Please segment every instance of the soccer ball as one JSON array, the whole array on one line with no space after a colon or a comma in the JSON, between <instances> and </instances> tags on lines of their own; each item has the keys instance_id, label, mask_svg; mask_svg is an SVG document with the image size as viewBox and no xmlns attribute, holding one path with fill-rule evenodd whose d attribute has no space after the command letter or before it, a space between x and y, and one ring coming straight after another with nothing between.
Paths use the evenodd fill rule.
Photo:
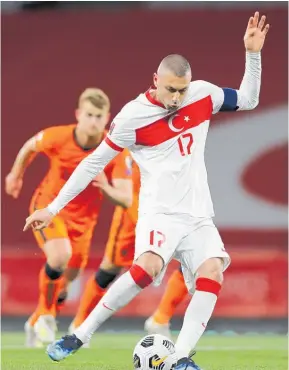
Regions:
<instances>
[{"instance_id":1,"label":"soccer ball","mask_svg":"<svg viewBox=\"0 0 289 370\"><path fill-rule=\"evenodd\" d=\"M136 346L134 350L133 356L133 360L134 368L138 370L173 370L177 362L177 358L174 344L171 340L164 336L157 334L146 336L139 341Z\"/></svg>"}]
</instances>

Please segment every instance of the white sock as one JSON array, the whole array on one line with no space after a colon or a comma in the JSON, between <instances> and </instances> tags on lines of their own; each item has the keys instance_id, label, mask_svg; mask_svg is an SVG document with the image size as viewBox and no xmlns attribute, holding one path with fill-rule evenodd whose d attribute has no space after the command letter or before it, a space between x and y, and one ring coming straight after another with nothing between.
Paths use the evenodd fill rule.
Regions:
<instances>
[{"instance_id":1,"label":"white sock","mask_svg":"<svg viewBox=\"0 0 289 370\"><path fill-rule=\"evenodd\" d=\"M182 328L177 339L175 347L178 359L180 359L184 357L188 357L189 353L194 349L197 343L205 330L207 324L213 312L215 305L217 301L217 295L208 291L196 290L186 311L184 319ZM217 287L217 284L221 287L219 283L213 282Z\"/></svg>"},{"instance_id":2,"label":"white sock","mask_svg":"<svg viewBox=\"0 0 289 370\"><path fill-rule=\"evenodd\" d=\"M87 318L73 333L84 343L89 342L93 333L110 317L117 311L128 303L142 291L144 287L150 284L152 280L143 269L138 266L134 265L130 270L124 274L112 285ZM133 273L137 268L137 274Z\"/></svg>"}]
</instances>

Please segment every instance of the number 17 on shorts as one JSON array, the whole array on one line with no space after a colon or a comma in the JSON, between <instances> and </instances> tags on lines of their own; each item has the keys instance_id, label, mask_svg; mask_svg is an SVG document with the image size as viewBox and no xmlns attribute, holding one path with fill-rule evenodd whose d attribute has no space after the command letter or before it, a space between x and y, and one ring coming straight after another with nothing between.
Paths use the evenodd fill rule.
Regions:
<instances>
[{"instance_id":1,"label":"number 17 on shorts","mask_svg":"<svg viewBox=\"0 0 289 370\"><path fill-rule=\"evenodd\" d=\"M155 230L151 230L150 233L150 245L154 247L159 247L160 249L165 242L166 242L166 238L165 234L160 231Z\"/></svg>"},{"instance_id":2,"label":"number 17 on shorts","mask_svg":"<svg viewBox=\"0 0 289 370\"><path fill-rule=\"evenodd\" d=\"M135 259L145 252L152 252L161 256L166 264L172 258L179 243L184 235L184 227L167 215L158 214L156 215L147 215L140 217L137 225L136 232Z\"/></svg>"}]
</instances>

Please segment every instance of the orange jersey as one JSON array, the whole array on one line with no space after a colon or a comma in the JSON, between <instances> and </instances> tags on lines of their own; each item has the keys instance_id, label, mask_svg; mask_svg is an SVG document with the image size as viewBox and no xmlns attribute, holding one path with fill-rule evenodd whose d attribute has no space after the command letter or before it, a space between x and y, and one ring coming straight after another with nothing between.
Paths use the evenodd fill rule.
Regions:
<instances>
[{"instance_id":1,"label":"orange jersey","mask_svg":"<svg viewBox=\"0 0 289 370\"><path fill-rule=\"evenodd\" d=\"M35 209L45 207L55 198L74 170L80 162L92 152L95 148L87 150L80 147L75 138L75 132L76 124L69 124L71 125L57 126L48 128L36 135L36 150L43 153L49 158L50 164L49 170L37 189L33 196L30 208ZM65 218L73 216L75 221L83 225L88 221L95 223L98 215L103 197L102 192L91 184L89 184L86 189L71 201L59 214ZM104 170L109 182L114 178L131 178L131 175L127 168L124 159L128 152L124 150L108 164Z\"/></svg>"},{"instance_id":2,"label":"orange jersey","mask_svg":"<svg viewBox=\"0 0 289 370\"><path fill-rule=\"evenodd\" d=\"M132 167L132 171L133 191L133 201L132 206L124 210L125 212L131 220L134 225L136 225L138 217L138 213L139 195L141 184L140 176L140 172L138 167L136 163L133 160Z\"/></svg>"},{"instance_id":3,"label":"orange jersey","mask_svg":"<svg viewBox=\"0 0 289 370\"><path fill-rule=\"evenodd\" d=\"M127 156L126 161L132 161L131 165L132 167L133 195L133 202L132 206L126 209L116 205L109 233L109 237L106 246L105 255L109 261L117 266L123 267L127 267L132 264L134 255L135 235L135 229L137 221L138 205L138 200L140 188L140 174L138 166L131 159L131 157Z\"/></svg>"},{"instance_id":4,"label":"orange jersey","mask_svg":"<svg viewBox=\"0 0 289 370\"><path fill-rule=\"evenodd\" d=\"M121 226L120 227L120 233L124 236L122 237L128 238L132 236L134 237L134 230L137 222L138 210L138 200L140 188L140 174L139 169L135 162L131 160L132 161L131 165L132 169L131 173L133 184L133 201L132 206L128 208L124 208L120 206L116 206L115 213L118 214L118 219L120 219ZM131 157L127 154L127 160Z\"/></svg>"}]
</instances>

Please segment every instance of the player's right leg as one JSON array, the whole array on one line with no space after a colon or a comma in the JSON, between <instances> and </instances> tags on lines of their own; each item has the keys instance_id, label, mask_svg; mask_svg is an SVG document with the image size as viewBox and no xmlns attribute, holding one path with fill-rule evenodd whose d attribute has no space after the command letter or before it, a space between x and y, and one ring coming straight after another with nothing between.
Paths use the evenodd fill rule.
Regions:
<instances>
[{"instance_id":1,"label":"player's right leg","mask_svg":"<svg viewBox=\"0 0 289 370\"><path fill-rule=\"evenodd\" d=\"M194 293L185 313L183 324L177 340L175 346L178 359L176 370L187 370L191 369L200 370L193 360L189 359L191 354L205 330L207 324L210 319L217 301L223 280L223 272L228 266L230 262L230 258L224 247L223 243L217 229L210 218L204 218L202 219L196 219L192 224L192 230L188 236L184 238L177 251L180 259L186 284L190 293Z\"/></svg>"},{"instance_id":2,"label":"player's right leg","mask_svg":"<svg viewBox=\"0 0 289 370\"><path fill-rule=\"evenodd\" d=\"M182 228L182 224L173 220L168 216L158 215L139 219L136 231L136 240L135 261L131 268L118 279L110 288L80 327L76 329L73 335L66 336L48 346L47 352L51 359L55 361L60 361L76 351L85 343L89 342L92 335L102 324L116 312L127 304L135 297L146 287L151 284L154 280L159 281L164 272L166 265L170 261L181 238L180 228Z\"/></svg>"},{"instance_id":3,"label":"player's right leg","mask_svg":"<svg viewBox=\"0 0 289 370\"><path fill-rule=\"evenodd\" d=\"M39 232L34 231L35 238L45 254L46 258L46 263L42 268L39 275L39 298L37 307L35 311L28 320L25 325L25 329L28 346L39 346L39 343L50 343L55 339L56 325L55 320L57 309L57 298L62 285L62 280L63 272L71 255L71 246L67 234L65 224L61 218L57 216L49 227ZM34 341L32 334L34 331ZM29 338L31 339L29 344Z\"/></svg>"},{"instance_id":4,"label":"player's right leg","mask_svg":"<svg viewBox=\"0 0 289 370\"><path fill-rule=\"evenodd\" d=\"M170 277L167 284L166 289L159 305L153 315L146 320L144 327L148 334L160 334L170 338L171 337L170 328L170 321L177 307L188 295L188 291L184 281L184 279L180 265L179 269L175 270Z\"/></svg>"}]
</instances>

